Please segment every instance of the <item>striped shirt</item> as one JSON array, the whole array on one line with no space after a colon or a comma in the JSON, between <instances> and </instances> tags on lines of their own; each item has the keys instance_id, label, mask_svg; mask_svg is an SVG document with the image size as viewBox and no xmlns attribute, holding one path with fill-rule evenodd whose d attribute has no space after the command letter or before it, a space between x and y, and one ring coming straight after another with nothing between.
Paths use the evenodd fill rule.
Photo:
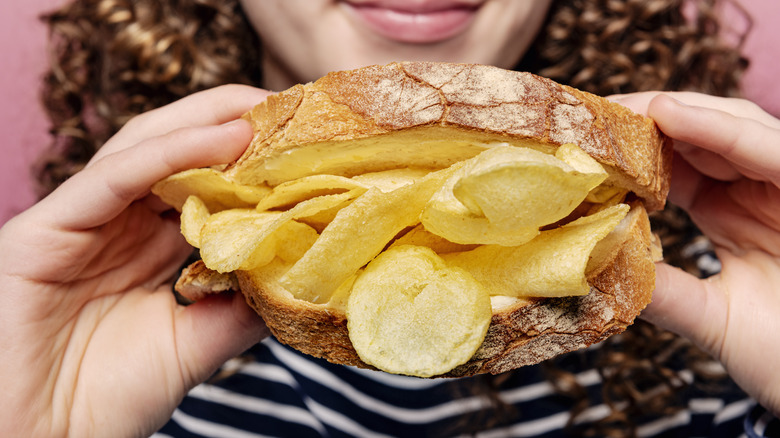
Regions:
<instances>
[{"instance_id":1,"label":"striped shirt","mask_svg":"<svg viewBox=\"0 0 780 438\"><path fill-rule=\"evenodd\" d=\"M170 421L153 437L222 437L226 438L271 437L426 437L443 436L514 437L556 437L564 435L570 416L572 400L556 393L540 366L523 367L497 379L481 376L462 379L420 379L337 365L304 355L270 338L248 351L254 360L247 362L231 361L225 366L235 368L230 376L194 388L174 413ZM715 392L706 392L691 384L685 389L682 408L666 416L636 419L638 437L746 437L745 420L756 404L729 381ZM559 365L573 372L579 384L587 390L592 404L576 417L574 429L607 416L612 410L601 401L602 379L595 369L576 370L598 347L567 354ZM489 397L473 388L492 381L503 404L491 404ZM679 372L680 378L690 383L694 374L684 369Z\"/></svg>"}]
</instances>

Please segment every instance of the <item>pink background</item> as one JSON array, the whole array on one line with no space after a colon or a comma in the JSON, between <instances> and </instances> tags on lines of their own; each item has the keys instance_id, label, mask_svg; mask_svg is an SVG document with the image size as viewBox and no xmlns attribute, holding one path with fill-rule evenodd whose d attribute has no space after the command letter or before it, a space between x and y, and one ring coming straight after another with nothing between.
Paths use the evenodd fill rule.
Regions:
<instances>
[{"instance_id":1,"label":"pink background","mask_svg":"<svg viewBox=\"0 0 780 438\"><path fill-rule=\"evenodd\" d=\"M39 83L46 61L46 30L37 17L42 12L62 4L67 0L0 1L0 59L4 60L0 75L0 94L3 104L0 108L0 183L0 225L32 204L35 198L30 181L30 167L37 155L48 143L47 130L48 125L38 102ZM780 34L775 27L780 17L780 0L742 0L742 4L752 14L754 21L753 31L746 43L746 52L753 60L745 79L744 95L780 117L780 83L777 79L780 64ZM734 22L734 27L741 28L746 23ZM735 16L727 12L726 16Z\"/></svg>"}]
</instances>

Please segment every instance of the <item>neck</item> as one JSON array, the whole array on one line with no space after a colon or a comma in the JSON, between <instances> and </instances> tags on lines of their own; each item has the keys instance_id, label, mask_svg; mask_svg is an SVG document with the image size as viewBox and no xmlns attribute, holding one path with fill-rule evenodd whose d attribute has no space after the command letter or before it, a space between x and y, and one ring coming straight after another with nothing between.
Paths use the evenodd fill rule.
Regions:
<instances>
[{"instance_id":1,"label":"neck","mask_svg":"<svg viewBox=\"0 0 780 438\"><path fill-rule=\"evenodd\" d=\"M266 51L264 51L262 62L263 78L262 86L269 91L282 91L296 84L304 82L303 80L296 79L294 74L275 57Z\"/></svg>"}]
</instances>

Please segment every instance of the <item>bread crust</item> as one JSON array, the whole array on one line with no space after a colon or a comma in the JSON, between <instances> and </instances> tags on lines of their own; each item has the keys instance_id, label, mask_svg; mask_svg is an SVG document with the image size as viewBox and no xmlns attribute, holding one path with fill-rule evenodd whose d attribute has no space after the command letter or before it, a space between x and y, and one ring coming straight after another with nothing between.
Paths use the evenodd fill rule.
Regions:
<instances>
[{"instance_id":1,"label":"bread crust","mask_svg":"<svg viewBox=\"0 0 780 438\"><path fill-rule=\"evenodd\" d=\"M670 141L660 133L653 121L609 100L569 87L530 73L510 71L490 66L425 62L403 62L332 73L312 83L297 86L270 97L245 116L254 126L255 136L250 148L226 170L235 179L245 184L280 183L258 169L268 170L266 164L291 151L320 143L335 149L339 143L414 130L420 136L427 131L445 127L448 135L476 136L493 141L532 141L553 148L572 141L608 168L615 184L628 189L643 199L647 209L651 211L662 208L668 193L672 153ZM356 161L353 166L361 171L383 169L379 168L364 169ZM401 166L406 163L392 162L388 166Z\"/></svg>"}]
</instances>

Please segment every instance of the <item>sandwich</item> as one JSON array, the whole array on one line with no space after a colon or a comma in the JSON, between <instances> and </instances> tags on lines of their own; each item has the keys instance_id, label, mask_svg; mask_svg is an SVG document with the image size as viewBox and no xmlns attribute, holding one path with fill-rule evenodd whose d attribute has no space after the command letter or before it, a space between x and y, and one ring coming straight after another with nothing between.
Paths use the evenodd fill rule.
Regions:
<instances>
[{"instance_id":1,"label":"sandwich","mask_svg":"<svg viewBox=\"0 0 780 438\"><path fill-rule=\"evenodd\" d=\"M254 127L254 140L241 157L224 166L184 171L157 183L152 191L181 212L182 232L202 258L183 270L175 289L192 301L225 290L240 291L278 340L302 352L337 363L420 377L459 377L485 373L501 373L591 345L625 330L651 300L660 248L650 228L648 213L663 208L669 188L672 145L651 120L611 101L532 74L479 65L424 62L402 62L330 73L317 81L299 85L269 97L244 116Z\"/></svg>"}]
</instances>

